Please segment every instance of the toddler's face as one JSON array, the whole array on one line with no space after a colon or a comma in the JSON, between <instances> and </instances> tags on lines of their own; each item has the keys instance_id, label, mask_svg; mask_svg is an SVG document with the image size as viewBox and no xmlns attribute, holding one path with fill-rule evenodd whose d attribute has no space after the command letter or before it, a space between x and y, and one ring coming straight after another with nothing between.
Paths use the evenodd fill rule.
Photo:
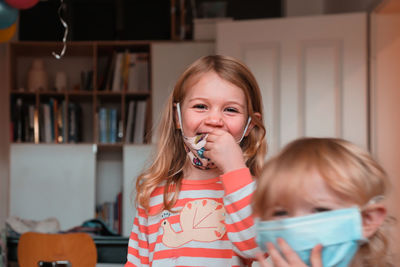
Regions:
<instances>
[{"instance_id":1,"label":"toddler's face","mask_svg":"<svg viewBox=\"0 0 400 267\"><path fill-rule=\"evenodd\" d=\"M227 131L237 140L241 138L248 117L247 106L244 92L238 87L222 79L214 72L209 72L202 75L199 80L187 89L185 98L181 105L182 119L183 129L186 136L193 136L204 133L208 133L217 128Z\"/></svg>"},{"instance_id":2,"label":"toddler's face","mask_svg":"<svg viewBox=\"0 0 400 267\"><path fill-rule=\"evenodd\" d=\"M277 204L272 207L265 212L261 219L264 220L276 220L307 215L315 213L352 207L356 204L353 201L344 199L330 188L328 186L320 174L316 171L310 172L308 177L304 177L304 183L303 185L290 201L281 202L278 200Z\"/></svg>"}]
</instances>

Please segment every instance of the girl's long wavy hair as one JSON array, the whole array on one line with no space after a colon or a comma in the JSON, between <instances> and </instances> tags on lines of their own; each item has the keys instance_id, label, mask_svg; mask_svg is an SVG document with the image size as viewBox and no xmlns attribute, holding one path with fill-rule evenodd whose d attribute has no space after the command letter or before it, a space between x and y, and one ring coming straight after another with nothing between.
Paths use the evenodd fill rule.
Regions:
<instances>
[{"instance_id":1,"label":"girl's long wavy hair","mask_svg":"<svg viewBox=\"0 0 400 267\"><path fill-rule=\"evenodd\" d=\"M294 141L289 144L276 156L266 162L258 182L257 188L253 196L253 213L262 219L264 214L278 203L282 205L289 205L298 199L304 197L301 188L310 185L305 182L312 171L317 171L325 181L329 188L346 200L353 202L360 207L364 206L372 199L377 196L386 196L388 187L388 178L382 167L372 158L368 152L351 143L341 139L327 138L303 138ZM362 245L355 258L352 266L375 267L385 267L392 266L388 254L388 246L387 229L393 218L387 217L383 225L369 238L369 242Z\"/></svg>"},{"instance_id":2,"label":"girl's long wavy hair","mask_svg":"<svg viewBox=\"0 0 400 267\"><path fill-rule=\"evenodd\" d=\"M190 65L183 73L178 80L166 104L158 129L158 141L153 161L149 168L139 175L136 184L136 203L143 207L149 213L149 200L152 192L160 185L164 186L163 209L171 210L177 200L180 190L183 177L183 168L187 158L181 133L177 126L174 104L178 102L182 103L184 99L187 88L199 80L202 75L208 72L215 72L221 78L235 85L243 90L247 103L248 113L252 120L254 126L246 138L240 143L246 164L249 168L252 174L256 177L260 174L265 156L267 147L265 139L265 129L262 116L262 99L259 87L255 78L247 67L239 61L230 57L218 55L211 55L200 58ZM254 116L255 111L261 114L261 118Z\"/></svg>"}]
</instances>

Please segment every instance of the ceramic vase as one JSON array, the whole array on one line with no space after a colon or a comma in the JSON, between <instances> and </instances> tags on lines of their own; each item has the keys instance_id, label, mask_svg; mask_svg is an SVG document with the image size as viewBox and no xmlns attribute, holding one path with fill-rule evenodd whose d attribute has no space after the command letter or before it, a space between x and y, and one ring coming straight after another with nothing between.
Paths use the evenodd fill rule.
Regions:
<instances>
[{"instance_id":1,"label":"ceramic vase","mask_svg":"<svg viewBox=\"0 0 400 267\"><path fill-rule=\"evenodd\" d=\"M61 72L57 72L55 76L55 82L54 86L56 90L57 91L59 92L66 91L67 87L67 76L65 72L59 71Z\"/></svg>"},{"instance_id":2,"label":"ceramic vase","mask_svg":"<svg viewBox=\"0 0 400 267\"><path fill-rule=\"evenodd\" d=\"M44 68L44 63L42 59L37 59L33 60L32 65L29 71L28 72L28 76L27 83L28 91L33 92L40 90L44 91L48 90L48 77L47 73Z\"/></svg>"}]
</instances>

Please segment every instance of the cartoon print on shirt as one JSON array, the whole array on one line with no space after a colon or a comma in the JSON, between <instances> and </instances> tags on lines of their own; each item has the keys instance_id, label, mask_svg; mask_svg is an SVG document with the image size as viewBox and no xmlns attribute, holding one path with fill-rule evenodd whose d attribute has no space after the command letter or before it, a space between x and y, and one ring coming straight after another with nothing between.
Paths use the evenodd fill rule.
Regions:
<instances>
[{"instance_id":1,"label":"cartoon print on shirt","mask_svg":"<svg viewBox=\"0 0 400 267\"><path fill-rule=\"evenodd\" d=\"M175 232L172 228L168 220L166 219L161 222L161 226L163 229L162 243L166 246L176 248L182 246L182 245L191 241L210 242L218 240L222 238L226 232L225 221L225 217L226 213L224 205L213 200L209 199L201 199L188 202L181 211L179 216L180 220L181 232Z\"/></svg>"}]
</instances>

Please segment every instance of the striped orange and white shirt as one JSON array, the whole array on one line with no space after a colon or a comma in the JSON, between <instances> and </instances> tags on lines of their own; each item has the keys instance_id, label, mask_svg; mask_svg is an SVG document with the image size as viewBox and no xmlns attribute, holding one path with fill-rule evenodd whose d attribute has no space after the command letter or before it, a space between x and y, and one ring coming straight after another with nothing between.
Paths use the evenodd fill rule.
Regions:
<instances>
[{"instance_id":1,"label":"striped orange and white shirt","mask_svg":"<svg viewBox=\"0 0 400 267\"><path fill-rule=\"evenodd\" d=\"M172 212L167 211L157 212L162 208L164 187L160 186L151 194L150 203L150 209L147 214L143 208L138 208L129 241L126 267L135 266L247 266L258 249L255 240L255 230L251 207L251 196L256 186L247 167L224 174L214 179L202 180L183 180L178 200Z\"/></svg>"}]
</instances>

